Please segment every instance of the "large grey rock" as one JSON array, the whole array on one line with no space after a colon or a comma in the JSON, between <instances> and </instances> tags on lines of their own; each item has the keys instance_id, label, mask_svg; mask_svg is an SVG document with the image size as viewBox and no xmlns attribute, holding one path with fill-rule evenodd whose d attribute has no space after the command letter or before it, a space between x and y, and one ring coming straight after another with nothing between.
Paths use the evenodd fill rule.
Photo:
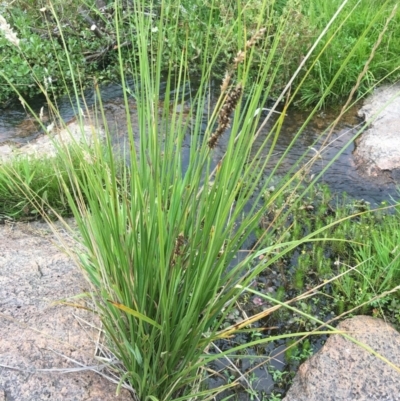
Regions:
<instances>
[{"instance_id":1,"label":"large grey rock","mask_svg":"<svg viewBox=\"0 0 400 401\"><path fill-rule=\"evenodd\" d=\"M283 401L371 401L375 400L384 401L393 401L400 400L400 334L391 326L382 320L366 316L357 316L339 323L338 329L344 331L361 343L365 344L397 366L397 370L360 346L338 334L332 335L320 351L301 365L292 386Z\"/></svg>"},{"instance_id":2,"label":"large grey rock","mask_svg":"<svg viewBox=\"0 0 400 401\"><path fill-rule=\"evenodd\" d=\"M36 222L31 224L0 225L0 401L38 401L42 400L57 401L133 401L130 393L124 389L118 397L116 391L117 386L96 372L100 369L100 362L94 356L99 324L98 319L89 311L61 305L53 302L81 293L88 288L82 273L66 255L52 242L56 240L45 223ZM83 368L93 366L93 371ZM100 372L108 375L107 369ZM78 299L71 302L78 303Z\"/></svg>"},{"instance_id":3,"label":"large grey rock","mask_svg":"<svg viewBox=\"0 0 400 401\"><path fill-rule=\"evenodd\" d=\"M356 148L354 152L354 160L360 171L369 176L378 176L388 170L400 169L400 82L395 85L379 87L365 102L364 105L359 111L359 116L365 118L366 122L373 121L369 127L356 142Z\"/></svg>"}]
</instances>

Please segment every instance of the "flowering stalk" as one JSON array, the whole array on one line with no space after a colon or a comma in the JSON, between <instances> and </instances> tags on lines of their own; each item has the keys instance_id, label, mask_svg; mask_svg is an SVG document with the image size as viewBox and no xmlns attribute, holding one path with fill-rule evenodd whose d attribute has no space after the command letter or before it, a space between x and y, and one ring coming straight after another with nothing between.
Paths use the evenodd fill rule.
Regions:
<instances>
[{"instance_id":1,"label":"flowering stalk","mask_svg":"<svg viewBox=\"0 0 400 401\"><path fill-rule=\"evenodd\" d=\"M242 93L242 87L240 83L236 87L229 92L223 105L219 113L218 126L208 141L209 148L213 149L217 143L219 138L225 131L229 126L231 120L230 117L231 114L236 107Z\"/></svg>"}]
</instances>

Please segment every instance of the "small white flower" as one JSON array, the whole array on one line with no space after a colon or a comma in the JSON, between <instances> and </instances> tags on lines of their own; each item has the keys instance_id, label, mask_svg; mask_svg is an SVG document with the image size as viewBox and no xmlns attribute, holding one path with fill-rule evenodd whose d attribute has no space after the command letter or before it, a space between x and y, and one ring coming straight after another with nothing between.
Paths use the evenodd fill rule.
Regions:
<instances>
[{"instance_id":1,"label":"small white flower","mask_svg":"<svg viewBox=\"0 0 400 401\"><path fill-rule=\"evenodd\" d=\"M158 31L158 27L156 26L152 28L151 31L153 33L159 32Z\"/></svg>"},{"instance_id":2,"label":"small white flower","mask_svg":"<svg viewBox=\"0 0 400 401\"><path fill-rule=\"evenodd\" d=\"M45 89L47 90L49 85L51 85L52 81L52 79L49 75L49 77L44 77L44 81Z\"/></svg>"},{"instance_id":3,"label":"small white flower","mask_svg":"<svg viewBox=\"0 0 400 401\"><path fill-rule=\"evenodd\" d=\"M54 128L54 122L53 122L47 126L46 129L48 134L50 134Z\"/></svg>"},{"instance_id":4,"label":"small white flower","mask_svg":"<svg viewBox=\"0 0 400 401\"><path fill-rule=\"evenodd\" d=\"M0 29L4 34L6 39L11 43L18 47L19 47L19 40L15 32L14 33L10 26L2 15L0 15Z\"/></svg>"},{"instance_id":5,"label":"small white flower","mask_svg":"<svg viewBox=\"0 0 400 401\"><path fill-rule=\"evenodd\" d=\"M91 31L93 31L97 29L97 27L94 23L90 28Z\"/></svg>"}]
</instances>

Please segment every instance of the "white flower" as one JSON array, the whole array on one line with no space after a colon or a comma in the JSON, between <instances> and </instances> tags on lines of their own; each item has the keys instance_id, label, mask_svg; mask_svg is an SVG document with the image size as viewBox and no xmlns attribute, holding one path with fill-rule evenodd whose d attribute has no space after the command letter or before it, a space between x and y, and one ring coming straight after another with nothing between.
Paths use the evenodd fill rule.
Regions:
<instances>
[{"instance_id":1,"label":"white flower","mask_svg":"<svg viewBox=\"0 0 400 401\"><path fill-rule=\"evenodd\" d=\"M11 43L18 47L19 47L19 40L15 32L14 33L10 26L2 15L0 15L0 31L4 32L5 38Z\"/></svg>"},{"instance_id":2,"label":"white flower","mask_svg":"<svg viewBox=\"0 0 400 401\"><path fill-rule=\"evenodd\" d=\"M53 121L52 123L47 126L46 129L48 134L50 134L54 128L54 124L55 125Z\"/></svg>"}]
</instances>

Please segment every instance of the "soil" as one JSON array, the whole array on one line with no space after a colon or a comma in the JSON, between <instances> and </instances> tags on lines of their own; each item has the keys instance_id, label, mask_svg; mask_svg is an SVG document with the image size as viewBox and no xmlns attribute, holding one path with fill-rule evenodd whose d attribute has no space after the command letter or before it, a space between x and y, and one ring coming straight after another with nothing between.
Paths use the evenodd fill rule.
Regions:
<instances>
[{"instance_id":1,"label":"soil","mask_svg":"<svg viewBox=\"0 0 400 401\"><path fill-rule=\"evenodd\" d=\"M68 299L83 292L88 289L84 276L69 257L61 249L59 241L45 222L21 223L9 223L0 225L0 401L36 401L40 400L63 401L84 401L132 400L130 393L123 389L118 397L116 393L117 385L101 375L108 373L95 358L96 342L99 336L99 322L95 315L90 311L61 304L57 301ZM68 241L67 232L62 232L62 238ZM80 301L72 300L75 304Z\"/></svg>"}]
</instances>

